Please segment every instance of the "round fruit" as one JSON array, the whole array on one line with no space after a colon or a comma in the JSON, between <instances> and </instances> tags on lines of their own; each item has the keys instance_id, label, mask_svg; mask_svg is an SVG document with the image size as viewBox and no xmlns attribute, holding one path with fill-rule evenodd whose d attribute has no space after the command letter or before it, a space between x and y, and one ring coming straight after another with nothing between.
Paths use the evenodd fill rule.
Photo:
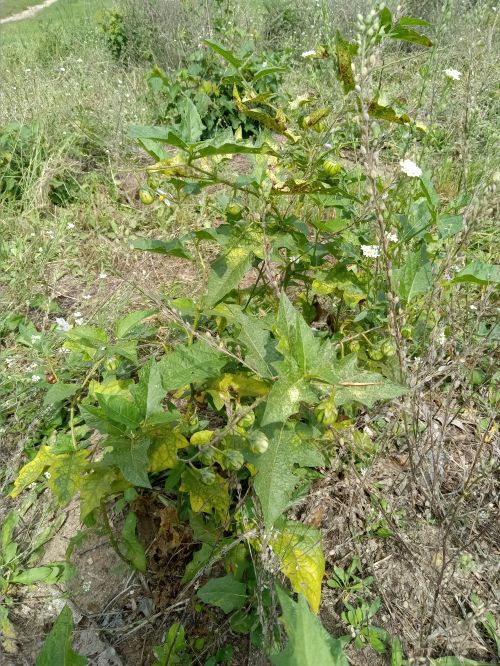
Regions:
<instances>
[{"instance_id":1,"label":"round fruit","mask_svg":"<svg viewBox=\"0 0 500 666\"><path fill-rule=\"evenodd\" d=\"M332 400L328 400L319 404L315 409L315 415L318 422L326 426L330 426L335 424L337 420L338 416L338 411L334 405Z\"/></svg>"},{"instance_id":2,"label":"round fruit","mask_svg":"<svg viewBox=\"0 0 500 666\"><path fill-rule=\"evenodd\" d=\"M381 348L382 353L387 357L391 357L394 356L396 351L394 345L391 340L386 340L383 344Z\"/></svg>"},{"instance_id":3,"label":"round fruit","mask_svg":"<svg viewBox=\"0 0 500 666\"><path fill-rule=\"evenodd\" d=\"M382 360L384 356L382 350L375 348L367 351L370 358L376 361Z\"/></svg>"},{"instance_id":4,"label":"round fruit","mask_svg":"<svg viewBox=\"0 0 500 666\"><path fill-rule=\"evenodd\" d=\"M353 341L349 344L349 348L351 352L357 352L360 350L361 346L359 342L360 341Z\"/></svg>"},{"instance_id":5,"label":"round fruit","mask_svg":"<svg viewBox=\"0 0 500 666\"><path fill-rule=\"evenodd\" d=\"M326 159L323 163L323 169L327 174L331 176L335 176L339 174L342 170L342 166L337 162L334 162L328 159Z\"/></svg>"},{"instance_id":6,"label":"round fruit","mask_svg":"<svg viewBox=\"0 0 500 666\"><path fill-rule=\"evenodd\" d=\"M226 210L226 214L232 219L239 219L241 216L243 209L243 207L239 204L235 202L232 202L227 205Z\"/></svg>"},{"instance_id":7,"label":"round fruit","mask_svg":"<svg viewBox=\"0 0 500 666\"><path fill-rule=\"evenodd\" d=\"M255 420L255 415L253 411L251 411L245 415L239 422L239 425L246 430L247 430L254 424Z\"/></svg>"},{"instance_id":8,"label":"round fruit","mask_svg":"<svg viewBox=\"0 0 500 666\"><path fill-rule=\"evenodd\" d=\"M251 434L250 439L250 448L252 452L258 454L262 454L266 452L269 445L269 441L266 435L260 431L256 431Z\"/></svg>"},{"instance_id":9,"label":"round fruit","mask_svg":"<svg viewBox=\"0 0 500 666\"><path fill-rule=\"evenodd\" d=\"M239 470L243 465L245 461L243 455L240 451L233 449L225 451L225 461L228 469L235 471Z\"/></svg>"},{"instance_id":10,"label":"round fruit","mask_svg":"<svg viewBox=\"0 0 500 666\"><path fill-rule=\"evenodd\" d=\"M155 197L153 192L150 189L146 188L141 188L139 191L139 197L141 202L146 205L150 205L155 201Z\"/></svg>"}]
</instances>

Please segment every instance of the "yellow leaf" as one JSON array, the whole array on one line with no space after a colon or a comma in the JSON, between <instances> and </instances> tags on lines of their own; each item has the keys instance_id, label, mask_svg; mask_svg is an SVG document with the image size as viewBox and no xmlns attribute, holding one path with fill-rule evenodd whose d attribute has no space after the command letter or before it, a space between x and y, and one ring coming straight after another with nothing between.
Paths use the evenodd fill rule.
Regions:
<instances>
[{"instance_id":1,"label":"yellow leaf","mask_svg":"<svg viewBox=\"0 0 500 666\"><path fill-rule=\"evenodd\" d=\"M213 382L211 386L226 395L232 394L236 394L242 397L250 397L266 395L269 391L269 387L267 383L248 374L242 373L224 373L217 381Z\"/></svg>"},{"instance_id":2,"label":"yellow leaf","mask_svg":"<svg viewBox=\"0 0 500 666\"><path fill-rule=\"evenodd\" d=\"M214 474L214 479L210 484L204 483L196 472L191 469L187 469L182 476L182 483L180 487L181 491L189 493L191 507L193 511L197 513L202 512L210 514L213 509L219 518L223 523L227 518L230 501L228 482L218 474Z\"/></svg>"},{"instance_id":3,"label":"yellow leaf","mask_svg":"<svg viewBox=\"0 0 500 666\"><path fill-rule=\"evenodd\" d=\"M109 378L101 382L93 380L89 383L89 396L95 398L96 394L113 395L122 395L126 397L130 397L130 392L127 387L134 383L132 380L119 380L115 378Z\"/></svg>"},{"instance_id":4,"label":"yellow leaf","mask_svg":"<svg viewBox=\"0 0 500 666\"><path fill-rule=\"evenodd\" d=\"M55 457L47 446L42 446L39 450L35 458L24 466L20 471L15 481L13 489L10 494L11 497L17 497L22 491L39 478L46 468L48 468L53 461Z\"/></svg>"},{"instance_id":5,"label":"yellow leaf","mask_svg":"<svg viewBox=\"0 0 500 666\"><path fill-rule=\"evenodd\" d=\"M149 451L149 459L150 461L149 472L156 473L168 469L172 469L177 464L177 449L183 448L188 446L189 442L184 436L177 432L172 431L160 439L154 441Z\"/></svg>"},{"instance_id":6,"label":"yellow leaf","mask_svg":"<svg viewBox=\"0 0 500 666\"><path fill-rule=\"evenodd\" d=\"M319 609L321 594L321 588L325 567L325 562L321 542L321 535L317 530L302 523L291 521L286 521L276 537L271 541L270 546L274 553L280 560L280 570L290 580L292 587L295 592L304 594L312 609L317 613Z\"/></svg>"}]
</instances>

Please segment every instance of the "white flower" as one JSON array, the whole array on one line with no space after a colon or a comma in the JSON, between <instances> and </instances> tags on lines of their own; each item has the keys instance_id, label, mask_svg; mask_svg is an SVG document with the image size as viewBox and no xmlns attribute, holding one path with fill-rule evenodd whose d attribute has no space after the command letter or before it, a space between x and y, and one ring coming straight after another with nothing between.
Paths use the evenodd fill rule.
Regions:
<instances>
[{"instance_id":1,"label":"white flower","mask_svg":"<svg viewBox=\"0 0 500 666\"><path fill-rule=\"evenodd\" d=\"M396 233L390 232L388 233L387 233L386 237L389 242L396 242L398 241L398 237Z\"/></svg>"},{"instance_id":2,"label":"white flower","mask_svg":"<svg viewBox=\"0 0 500 666\"><path fill-rule=\"evenodd\" d=\"M457 81L461 80L462 73L459 71L453 68L448 68L443 70L444 74L450 79Z\"/></svg>"},{"instance_id":3,"label":"white flower","mask_svg":"<svg viewBox=\"0 0 500 666\"><path fill-rule=\"evenodd\" d=\"M46 471L45 473L44 471L44 475L47 480L48 480L52 477L51 476L50 472Z\"/></svg>"},{"instance_id":4,"label":"white flower","mask_svg":"<svg viewBox=\"0 0 500 666\"><path fill-rule=\"evenodd\" d=\"M71 230L72 229L76 226L72 223L68 223L67 225L67 229Z\"/></svg>"},{"instance_id":5,"label":"white flower","mask_svg":"<svg viewBox=\"0 0 500 666\"><path fill-rule=\"evenodd\" d=\"M91 298L91 294L83 294L82 297L83 300L90 300Z\"/></svg>"},{"instance_id":6,"label":"white flower","mask_svg":"<svg viewBox=\"0 0 500 666\"><path fill-rule=\"evenodd\" d=\"M89 592L91 588L91 581L84 581L82 585L82 590L85 592Z\"/></svg>"},{"instance_id":7,"label":"white flower","mask_svg":"<svg viewBox=\"0 0 500 666\"><path fill-rule=\"evenodd\" d=\"M400 161L400 166L403 173L410 177L420 177L422 174L422 170L414 161L407 159Z\"/></svg>"},{"instance_id":8,"label":"white flower","mask_svg":"<svg viewBox=\"0 0 500 666\"><path fill-rule=\"evenodd\" d=\"M26 68L24 71L26 72L24 73L30 73L31 71L31 69L30 68Z\"/></svg>"},{"instance_id":9,"label":"white flower","mask_svg":"<svg viewBox=\"0 0 500 666\"><path fill-rule=\"evenodd\" d=\"M308 50L310 51L305 51L301 54L302 58L308 58L316 55L316 51L314 50Z\"/></svg>"},{"instance_id":10,"label":"white flower","mask_svg":"<svg viewBox=\"0 0 500 666\"><path fill-rule=\"evenodd\" d=\"M73 316L76 318L80 318L82 317L82 313L80 312L75 312Z\"/></svg>"},{"instance_id":11,"label":"white flower","mask_svg":"<svg viewBox=\"0 0 500 666\"><path fill-rule=\"evenodd\" d=\"M377 258L380 254L380 250L379 246L361 245L361 250L363 255L366 256L370 258Z\"/></svg>"},{"instance_id":12,"label":"white flower","mask_svg":"<svg viewBox=\"0 0 500 666\"><path fill-rule=\"evenodd\" d=\"M71 325L63 318L56 318L57 329L58 331L67 332L71 327Z\"/></svg>"},{"instance_id":13,"label":"white flower","mask_svg":"<svg viewBox=\"0 0 500 666\"><path fill-rule=\"evenodd\" d=\"M83 63L83 59L82 58L78 58L76 62L81 63Z\"/></svg>"},{"instance_id":14,"label":"white flower","mask_svg":"<svg viewBox=\"0 0 500 666\"><path fill-rule=\"evenodd\" d=\"M53 239L55 236L55 235L54 231L50 230L48 232L47 230L47 235L51 238Z\"/></svg>"},{"instance_id":15,"label":"white flower","mask_svg":"<svg viewBox=\"0 0 500 666\"><path fill-rule=\"evenodd\" d=\"M324 146L325 149L329 150L333 148L333 145L330 143L325 143Z\"/></svg>"},{"instance_id":16,"label":"white flower","mask_svg":"<svg viewBox=\"0 0 500 666\"><path fill-rule=\"evenodd\" d=\"M31 377L32 382L37 383L41 380L41 376L36 374L33 374Z\"/></svg>"},{"instance_id":17,"label":"white flower","mask_svg":"<svg viewBox=\"0 0 500 666\"><path fill-rule=\"evenodd\" d=\"M33 344L40 340L41 339L41 335L32 335L31 338L31 343Z\"/></svg>"},{"instance_id":18,"label":"white flower","mask_svg":"<svg viewBox=\"0 0 500 666\"><path fill-rule=\"evenodd\" d=\"M84 324L84 319L82 318L75 318L75 324L79 326Z\"/></svg>"},{"instance_id":19,"label":"white flower","mask_svg":"<svg viewBox=\"0 0 500 666\"><path fill-rule=\"evenodd\" d=\"M99 279L106 279L108 277L106 273L105 272L101 272L99 275Z\"/></svg>"}]
</instances>

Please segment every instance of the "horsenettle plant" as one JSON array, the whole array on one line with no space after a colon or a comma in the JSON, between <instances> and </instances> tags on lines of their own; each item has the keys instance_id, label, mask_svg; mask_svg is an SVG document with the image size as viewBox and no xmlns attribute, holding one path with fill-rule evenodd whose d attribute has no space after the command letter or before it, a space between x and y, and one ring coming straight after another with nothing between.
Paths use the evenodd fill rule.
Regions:
<instances>
[{"instance_id":1,"label":"horsenettle plant","mask_svg":"<svg viewBox=\"0 0 500 666\"><path fill-rule=\"evenodd\" d=\"M404 396L404 330L398 323L432 285L433 275L425 233L436 223L442 239L460 231L460 219L439 213L439 200L428 175L404 155L393 154L396 175L382 177L372 139L372 126L403 128L409 137L416 127L405 110L382 104L380 96L370 94L370 69L382 40L403 40L424 48L432 42L416 28L428 25L419 19L396 18L383 6L360 22L357 42L350 43L338 34L335 46L315 51L336 70L343 92L338 110L318 106L307 94L290 101L262 88L263 72L248 73L241 59L214 41L206 43L232 70L234 109L263 128L259 141L245 142L231 129L201 141L205 128L194 101L184 97L179 123L166 127L133 126L130 133L155 161L147 171L160 200L175 207L204 194L223 221L169 240L136 238L134 248L184 259L198 266L203 285L197 297L153 300L152 307L120 319L112 332L81 325L65 333L65 346L87 374L80 385L57 383L50 389L46 402L66 406L68 429L53 434L20 472L13 491L15 496L48 470L49 486L63 506L79 491L82 522L91 525L101 517L121 557L144 572L147 560L136 536L136 514L129 510L120 540L113 535L107 512L110 498L123 497L132 506L138 490L160 484L202 544L185 573L184 582L190 583L217 560L230 557L227 576L210 581L198 590L198 597L236 616L234 626L262 635L270 599L254 600L259 569L270 574L283 573L299 596L297 609L281 588L277 592L285 617L319 610L324 563L320 534L315 528L287 518L287 512L319 469L334 455L337 432L355 426L358 415L378 402ZM177 335L176 344L145 359L141 340L154 338L153 321L166 322ZM348 125L363 168L353 167L341 155ZM271 658L275 664L310 663L292 659L289 648ZM206 242L218 254L208 266L202 248ZM325 642L322 632L311 624L312 635ZM246 619L241 609L257 606Z\"/></svg>"}]
</instances>

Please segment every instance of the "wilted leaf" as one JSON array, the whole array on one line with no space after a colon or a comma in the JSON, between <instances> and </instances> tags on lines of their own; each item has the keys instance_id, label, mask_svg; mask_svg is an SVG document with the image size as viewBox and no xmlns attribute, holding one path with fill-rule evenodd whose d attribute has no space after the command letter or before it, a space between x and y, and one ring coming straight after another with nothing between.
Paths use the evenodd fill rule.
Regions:
<instances>
[{"instance_id":1,"label":"wilted leaf","mask_svg":"<svg viewBox=\"0 0 500 666\"><path fill-rule=\"evenodd\" d=\"M1 640L0 644L2 649L5 654L13 655L17 654L17 647L15 642L16 634L14 627L10 621L8 615L8 609L4 606L0 604L0 630Z\"/></svg>"},{"instance_id":2,"label":"wilted leaf","mask_svg":"<svg viewBox=\"0 0 500 666\"><path fill-rule=\"evenodd\" d=\"M177 449L186 447L190 444L184 436L179 433L174 431L166 432L162 438L153 442L149 451L149 472L154 473L174 468L177 462Z\"/></svg>"}]
</instances>

